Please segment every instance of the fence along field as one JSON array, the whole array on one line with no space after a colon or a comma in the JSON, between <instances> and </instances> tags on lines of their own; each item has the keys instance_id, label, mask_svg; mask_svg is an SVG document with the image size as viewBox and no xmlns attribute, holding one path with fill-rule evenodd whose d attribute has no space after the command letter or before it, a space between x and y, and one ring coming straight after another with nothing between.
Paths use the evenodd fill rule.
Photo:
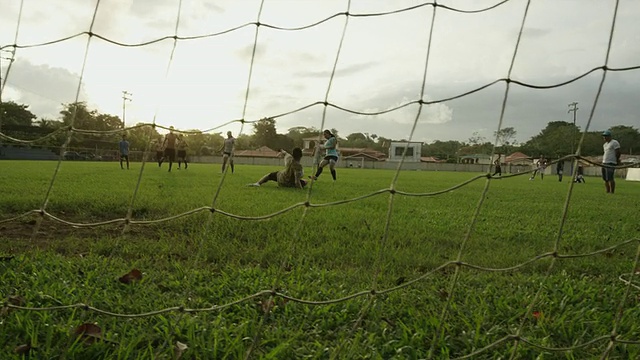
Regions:
<instances>
[{"instance_id":1,"label":"fence along field","mask_svg":"<svg viewBox=\"0 0 640 360\"><path fill-rule=\"evenodd\" d=\"M247 166L246 172L214 176L215 169L201 165L171 176L151 166L139 172L113 171L109 164L29 163L7 162L6 187L2 187L3 291L7 298L3 308L2 348L15 359L30 354L38 357L99 358L201 357L206 358L356 358L466 358L498 356L520 358L543 356L586 358L638 358L637 299L634 277L638 263L637 186L620 186L615 197L605 195L595 180L582 185L524 181L522 176L487 179L485 175L377 171L341 169L339 183L319 182L306 192L269 188L250 189L242 187L271 169ZM420 107L469 95L428 102L424 100L429 48L419 98L389 111L413 104ZM506 78L495 80L507 84L497 128L501 128L517 46ZM594 109L607 72L634 70L608 67L608 57L600 68L603 74ZM89 133L71 122L63 150L74 133ZM325 98L314 105L338 107L329 102L330 81ZM459 10L428 2L435 12ZM555 88L569 83L541 86L517 82L528 88ZM188 40L175 33L172 44ZM250 23L256 27L254 56L260 23ZM89 31L84 64L93 32ZM528 14L524 12L518 40ZM408 139L413 137L419 111ZM250 77L244 105L249 99ZM353 110L357 115L377 115ZM615 200L615 210L605 208Z\"/></svg>"},{"instance_id":2,"label":"fence along field","mask_svg":"<svg viewBox=\"0 0 640 360\"><path fill-rule=\"evenodd\" d=\"M305 192L271 186L250 189L244 186L273 168L241 165L233 175L227 174L213 215L207 211L152 225L132 225L128 234L122 234L123 223L78 229L46 218L32 239L33 215L16 222L2 223L3 278L5 351L28 343L36 357L65 353L72 357L101 356L140 357L174 352L178 342L187 346L184 356L241 357L252 348L257 357L270 355L281 358L338 356L425 357L433 343L435 358L464 356L488 346L484 353L526 356L548 352L561 356L560 348L568 348L575 358L593 357L604 353L617 315L617 341L611 355L637 357L637 287L628 285L636 263L638 228L633 220L640 188L633 182L620 181L614 212L602 205L610 201L598 178L588 178L586 184L576 184L555 259L553 253L569 184L548 176L544 181L528 181L526 175L490 181L481 174L467 185L435 196L405 196L440 192L475 178L475 173L399 172L395 196L387 191L356 201L334 206L324 205L370 195L388 187L396 172L385 170L340 169L340 182L317 181L308 208L302 206L263 220L242 220L222 214L263 217L307 200ZM68 221L95 222L125 217L141 163L133 163L132 171L121 171L117 164L64 162L48 208L52 215ZM132 210L134 220L155 220L209 205L213 184L221 178L218 165L193 164L188 171L168 173L154 166L145 167L140 195ZM2 220L37 207L47 187L46 181L56 165L52 162L7 162L6 185L2 190ZM464 243L482 189L487 181L492 182L471 237ZM96 324L101 331L93 344L72 332L84 323ZM142 272L142 280L125 283L118 281L135 268ZM394 198L393 213L386 234L385 221L390 196ZM48 311L21 310L25 308L67 307ZM514 349L516 333L524 342Z\"/></svg>"}]
</instances>

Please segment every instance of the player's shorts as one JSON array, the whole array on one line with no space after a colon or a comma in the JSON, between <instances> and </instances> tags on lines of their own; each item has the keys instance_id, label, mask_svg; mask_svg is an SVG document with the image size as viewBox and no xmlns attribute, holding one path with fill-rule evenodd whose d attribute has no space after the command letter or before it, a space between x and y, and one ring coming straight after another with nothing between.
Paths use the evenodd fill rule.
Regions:
<instances>
[{"instance_id":1,"label":"player's shorts","mask_svg":"<svg viewBox=\"0 0 640 360\"><path fill-rule=\"evenodd\" d=\"M333 155L327 155L329 156L325 156L324 159L325 160L329 162L332 160L335 162L339 161L338 160L338 157Z\"/></svg>"},{"instance_id":2,"label":"player's shorts","mask_svg":"<svg viewBox=\"0 0 640 360\"><path fill-rule=\"evenodd\" d=\"M163 156L163 151L156 151L156 157L157 159L161 159Z\"/></svg>"},{"instance_id":3,"label":"player's shorts","mask_svg":"<svg viewBox=\"0 0 640 360\"><path fill-rule=\"evenodd\" d=\"M223 156L230 157L231 155L231 153L229 152L223 152Z\"/></svg>"},{"instance_id":4,"label":"player's shorts","mask_svg":"<svg viewBox=\"0 0 640 360\"><path fill-rule=\"evenodd\" d=\"M168 159L168 160L173 162L175 158L175 149L166 148L164 151L164 157Z\"/></svg>"},{"instance_id":5,"label":"player's shorts","mask_svg":"<svg viewBox=\"0 0 640 360\"><path fill-rule=\"evenodd\" d=\"M120 159L124 160L128 160L128 155L126 154L120 154Z\"/></svg>"},{"instance_id":6,"label":"player's shorts","mask_svg":"<svg viewBox=\"0 0 640 360\"><path fill-rule=\"evenodd\" d=\"M269 173L266 179L270 181L274 181L276 182L278 181L277 177L278 171Z\"/></svg>"},{"instance_id":7,"label":"player's shorts","mask_svg":"<svg viewBox=\"0 0 640 360\"><path fill-rule=\"evenodd\" d=\"M178 150L177 153L177 157L180 158L186 158L186 150Z\"/></svg>"},{"instance_id":8,"label":"player's shorts","mask_svg":"<svg viewBox=\"0 0 640 360\"><path fill-rule=\"evenodd\" d=\"M613 167L602 167L602 177L604 181L612 181L614 180L614 176L615 170ZM610 163L605 163L602 165L612 166L616 166L616 164Z\"/></svg>"}]
</instances>

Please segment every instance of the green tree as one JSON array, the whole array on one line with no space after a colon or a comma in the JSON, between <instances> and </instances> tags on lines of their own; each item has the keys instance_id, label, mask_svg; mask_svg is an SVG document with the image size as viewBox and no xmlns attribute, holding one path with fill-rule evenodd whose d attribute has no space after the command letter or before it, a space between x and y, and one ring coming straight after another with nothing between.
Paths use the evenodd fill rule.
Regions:
<instances>
[{"instance_id":1,"label":"green tree","mask_svg":"<svg viewBox=\"0 0 640 360\"><path fill-rule=\"evenodd\" d=\"M566 155L571 153L572 149L575 151L580 137L580 128L571 123L563 121L553 121L548 123L546 127L537 135L533 137L524 144L521 151L535 157L542 155L549 158ZM582 152L583 156L588 154Z\"/></svg>"},{"instance_id":2,"label":"green tree","mask_svg":"<svg viewBox=\"0 0 640 360\"><path fill-rule=\"evenodd\" d=\"M346 139L341 141L341 147L366 148L374 148L375 142L367 134L361 133L353 133L348 135Z\"/></svg>"},{"instance_id":3,"label":"green tree","mask_svg":"<svg viewBox=\"0 0 640 360\"><path fill-rule=\"evenodd\" d=\"M254 144L256 147L267 146L271 147L275 145L278 141L275 123L275 119L271 118L264 118L253 124L254 128Z\"/></svg>"},{"instance_id":4,"label":"green tree","mask_svg":"<svg viewBox=\"0 0 640 360\"><path fill-rule=\"evenodd\" d=\"M639 130L630 126L618 125L610 128L614 139L615 139L620 143L621 149L621 154L640 154L640 134Z\"/></svg>"},{"instance_id":5,"label":"green tree","mask_svg":"<svg viewBox=\"0 0 640 360\"><path fill-rule=\"evenodd\" d=\"M127 130L127 138L130 144L131 151L132 150L142 151L147 150L148 146L160 136L160 135L156 129L149 125L144 126L136 127L131 129ZM114 140L115 144L121 137L122 133L119 133ZM150 151L154 151L155 149L149 148ZM139 123L135 125L142 125L142 123Z\"/></svg>"},{"instance_id":6,"label":"green tree","mask_svg":"<svg viewBox=\"0 0 640 360\"><path fill-rule=\"evenodd\" d=\"M459 150L465 145L458 141L448 140L450 141L443 141L437 140L429 144L424 144L422 148L422 156L433 156L437 158L444 159L454 159L457 157Z\"/></svg>"},{"instance_id":7,"label":"green tree","mask_svg":"<svg viewBox=\"0 0 640 360\"><path fill-rule=\"evenodd\" d=\"M239 134L236 138L235 148L238 150L242 150L251 149L258 147L256 144L254 135L243 134ZM219 147L215 149L217 151L221 148Z\"/></svg>"},{"instance_id":8,"label":"green tree","mask_svg":"<svg viewBox=\"0 0 640 360\"><path fill-rule=\"evenodd\" d=\"M377 141L375 144L373 148L376 150L381 152L387 155L389 154L389 150L391 143L394 140L380 136L377 137Z\"/></svg>"},{"instance_id":9,"label":"green tree","mask_svg":"<svg viewBox=\"0 0 640 360\"><path fill-rule=\"evenodd\" d=\"M468 140L468 142L472 145L478 145L484 143L486 140L486 138L480 135L476 130Z\"/></svg>"},{"instance_id":10,"label":"green tree","mask_svg":"<svg viewBox=\"0 0 640 360\"><path fill-rule=\"evenodd\" d=\"M502 154L510 154L513 150L513 149L516 144L515 137L517 133L513 127L506 127L494 132L494 137L497 137L498 142L497 143L497 147L496 152Z\"/></svg>"},{"instance_id":11,"label":"green tree","mask_svg":"<svg viewBox=\"0 0 640 360\"><path fill-rule=\"evenodd\" d=\"M580 152L581 156L592 156L601 155L603 150L603 140L601 135L602 131L596 131L594 132L587 132L581 145ZM582 134L579 134L576 143L576 149L579 142L582 137ZM561 156L567 154L559 153L555 155Z\"/></svg>"},{"instance_id":12,"label":"green tree","mask_svg":"<svg viewBox=\"0 0 640 360\"><path fill-rule=\"evenodd\" d=\"M304 144L304 140L302 139L313 137L319 137L320 132L316 127L312 127L296 126L298 127L293 127L289 129L286 135L293 140L293 147L298 147L302 148Z\"/></svg>"},{"instance_id":13,"label":"green tree","mask_svg":"<svg viewBox=\"0 0 640 360\"><path fill-rule=\"evenodd\" d=\"M0 102L0 123L3 127L12 125L19 126L31 126L33 121L37 118L30 110L28 110L29 105L22 104L18 104L12 101L6 102Z\"/></svg>"}]
</instances>

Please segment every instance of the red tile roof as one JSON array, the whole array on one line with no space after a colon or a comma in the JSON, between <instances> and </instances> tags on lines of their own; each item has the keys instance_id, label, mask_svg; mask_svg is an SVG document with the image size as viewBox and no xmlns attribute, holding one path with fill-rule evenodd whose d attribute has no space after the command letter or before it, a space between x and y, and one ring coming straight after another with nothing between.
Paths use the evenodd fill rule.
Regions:
<instances>
[{"instance_id":1,"label":"red tile roof","mask_svg":"<svg viewBox=\"0 0 640 360\"><path fill-rule=\"evenodd\" d=\"M234 155L234 156L239 157L278 157L278 152L274 150L273 150L266 146L263 146L255 150L244 150L236 151Z\"/></svg>"}]
</instances>

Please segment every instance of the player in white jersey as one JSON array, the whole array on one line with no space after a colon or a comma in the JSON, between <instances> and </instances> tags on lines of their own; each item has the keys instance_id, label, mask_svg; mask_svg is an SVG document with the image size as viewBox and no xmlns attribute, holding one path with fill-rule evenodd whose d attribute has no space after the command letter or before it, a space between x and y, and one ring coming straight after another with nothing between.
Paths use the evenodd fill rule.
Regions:
<instances>
[{"instance_id":1,"label":"player in white jersey","mask_svg":"<svg viewBox=\"0 0 640 360\"><path fill-rule=\"evenodd\" d=\"M222 148L220 150L223 152L222 173L225 171L227 162L229 163L232 173L234 173L234 165L233 158L235 147L235 143L236 139L232 135L232 131L227 131L227 137L224 141Z\"/></svg>"},{"instance_id":2,"label":"player in white jersey","mask_svg":"<svg viewBox=\"0 0 640 360\"><path fill-rule=\"evenodd\" d=\"M602 134L604 141L603 147L602 170L602 177L605 182L605 188L607 193L613 194L615 191L615 177L614 179L615 168L620 162L620 156L621 154L619 141L612 139L612 135L610 130L605 130Z\"/></svg>"}]
</instances>

